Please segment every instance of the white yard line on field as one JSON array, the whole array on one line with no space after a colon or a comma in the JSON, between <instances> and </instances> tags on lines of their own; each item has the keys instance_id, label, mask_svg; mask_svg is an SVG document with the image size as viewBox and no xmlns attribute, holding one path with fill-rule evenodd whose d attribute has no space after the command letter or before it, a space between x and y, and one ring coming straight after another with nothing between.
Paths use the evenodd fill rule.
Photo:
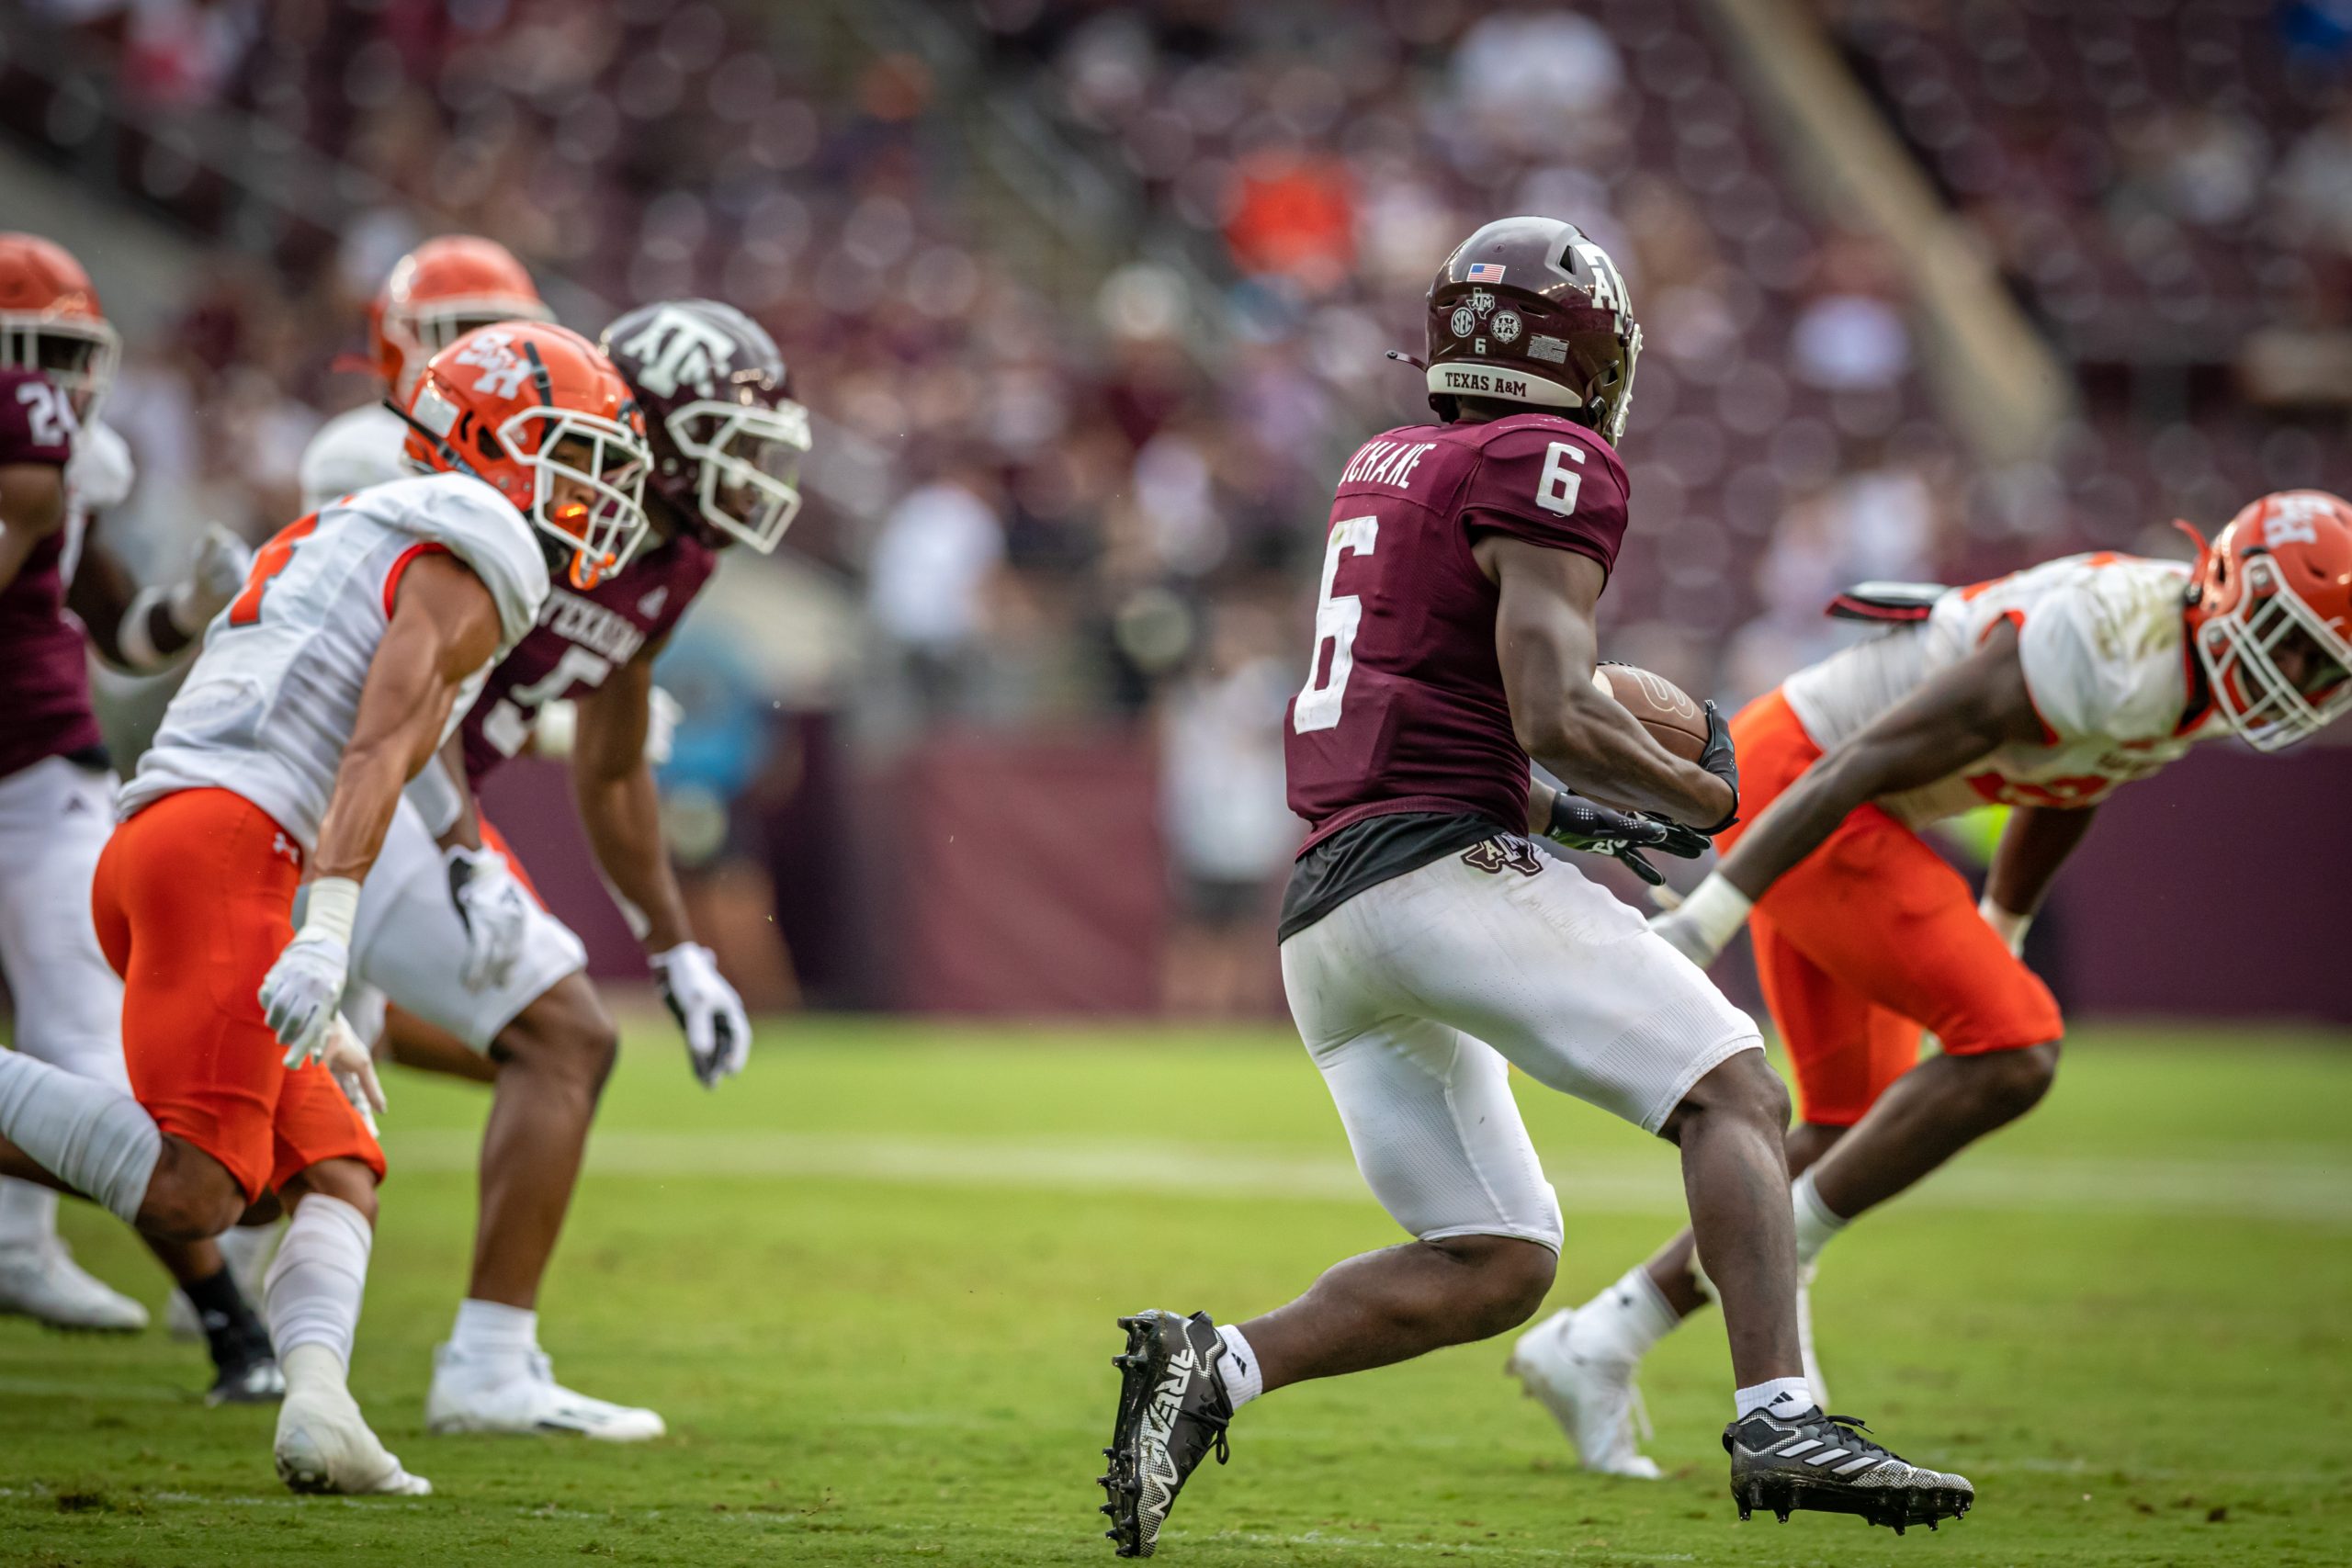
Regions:
<instances>
[{"instance_id":1,"label":"white yard line on field","mask_svg":"<svg viewBox=\"0 0 2352 1568\"><path fill-rule=\"evenodd\" d=\"M588 1157L591 1173L650 1179L804 1178L933 1186L1033 1189L1122 1195L1182 1190L1193 1195L1365 1202L1370 1198L1351 1163L1342 1156L1300 1156L1240 1146L1165 1142L1042 1141L744 1132L664 1133L618 1130L596 1134ZM2242 1156L2154 1158L1971 1156L1932 1178L1904 1201L1927 1208L1976 1211L2036 1210L2205 1215L2352 1227L2352 1162L2321 1157L2286 1158L2251 1148ZM1568 1212L1672 1215L1683 1212L1683 1195L1672 1163L1656 1157L1612 1166L1572 1161L1549 1163L1549 1173ZM425 1173L472 1173L480 1150L472 1134L437 1129L401 1132L389 1125L385 1143L395 1168Z\"/></svg>"}]
</instances>

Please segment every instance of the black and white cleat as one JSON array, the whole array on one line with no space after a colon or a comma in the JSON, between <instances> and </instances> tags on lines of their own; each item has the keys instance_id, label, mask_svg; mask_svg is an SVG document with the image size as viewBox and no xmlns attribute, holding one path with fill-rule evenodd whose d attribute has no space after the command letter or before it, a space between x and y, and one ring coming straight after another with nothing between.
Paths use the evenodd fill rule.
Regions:
<instances>
[{"instance_id":1,"label":"black and white cleat","mask_svg":"<svg viewBox=\"0 0 2352 1568\"><path fill-rule=\"evenodd\" d=\"M1723 1442L1731 1458L1731 1490L1743 1521L1758 1509L1772 1511L1781 1522L1799 1510L1849 1513L1903 1533L1909 1525L1925 1524L1933 1529L1940 1519L1962 1517L1975 1502L1973 1485L1963 1477L1912 1465L1862 1435L1868 1428L1856 1418L1826 1415L1816 1408L1785 1419L1755 1412L1725 1428Z\"/></svg>"},{"instance_id":2,"label":"black and white cleat","mask_svg":"<svg viewBox=\"0 0 2352 1568\"><path fill-rule=\"evenodd\" d=\"M1186 1316L1153 1309L1117 1321L1127 1335L1126 1349L1112 1360L1123 1376L1106 1473L1098 1479L1109 1500L1100 1509L1113 1523L1106 1534L1121 1558L1151 1556L1169 1511L1188 1478L1211 1450L1221 1464L1229 1458L1226 1430L1233 1412L1217 1369L1226 1348L1212 1321L1204 1312Z\"/></svg>"}]
</instances>

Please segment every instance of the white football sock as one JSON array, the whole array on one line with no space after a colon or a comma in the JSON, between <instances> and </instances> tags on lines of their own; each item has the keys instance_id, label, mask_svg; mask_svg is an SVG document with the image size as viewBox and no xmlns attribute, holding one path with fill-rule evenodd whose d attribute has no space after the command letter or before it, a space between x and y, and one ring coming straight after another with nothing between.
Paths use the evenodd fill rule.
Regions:
<instances>
[{"instance_id":1,"label":"white football sock","mask_svg":"<svg viewBox=\"0 0 2352 1568\"><path fill-rule=\"evenodd\" d=\"M290 1352L304 1345L320 1346L346 1371L361 1308L373 1229L356 1208L340 1200L314 1192L300 1200L265 1280L266 1314L273 1345L282 1364L291 1372Z\"/></svg>"},{"instance_id":2,"label":"white football sock","mask_svg":"<svg viewBox=\"0 0 2352 1568\"><path fill-rule=\"evenodd\" d=\"M1219 1376L1231 1405L1236 1410L1264 1393L1263 1374L1256 1353L1237 1326L1227 1325L1219 1326L1217 1331L1226 1347L1227 1353L1219 1361Z\"/></svg>"},{"instance_id":3,"label":"white football sock","mask_svg":"<svg viewBox=\"0 0 2352 1568\"><path fill-rule=\"evenodd\" d=\"M1849 1222L1832 1212L1818 1195L1810 1169L1795 1180L1791 1189L1794 1221L1797 1258L1801 1267L1813 1264L1830 1238L1843 1230Z\"/></svg>"},{"instance_id":4,"label":"white football sock","mask_svg":"<svg viewBox=\"0 0 2352 1568\"><path fill-rule=\"evenodd\" d=\"M0 1050L0 1134L51 1173L97 1201L127 1224L135 1224L162 1149L162 1135L153 1119L135 1099L106 1084L76 1076L13 1050Z\"/></svg>"},{"instance_id":5,"label":"white football sock","mask_svg":"<svg viewBox=\"0 0 2352 1568\"><path fill-rule=\"evenodd\" d=\"M14 1179L0 1179L0 1249L40 1247L54 1235L58 1194L47 1187Z\"/></svg>"},{"instance_id":6,"label":"white football sock","mask_svg":"<svg viewBox=\"0 0 2352 1568\"><path fill-rule=\"evenodd\" d=\"M537 1348L535 1311L471 1298L460 1302L450 1338L450 1347L467 1357L481 1359L521 1359Z\"/></svg>"},{"instance_id":7,"label":"white football sock","mask_svg":"<svg viewBox=\"0 0 2352 1568\"><path fill-rule=\"evenodd\" d=\"M1587 1303L1577 1314L1578 1326L1589 1333L1589 1348L1636 1362L1681 1321L1650 1278L1645 1265L1638 1265Z\"/></svg>"},{"instance_id":8,"label":"white football sock","mask_svg":"<svg viewBox=\"0 0 2352 1568\"><path fill-rule=\"evenodd\" d=\"M1741 1419L1759 1409L1773 1416L1784 1419L1815 1408L1815 1403L1805 1378L1798 1377L1773 1380L1736 1390L1736 1419Z\"/></svg>"}]
</instances>

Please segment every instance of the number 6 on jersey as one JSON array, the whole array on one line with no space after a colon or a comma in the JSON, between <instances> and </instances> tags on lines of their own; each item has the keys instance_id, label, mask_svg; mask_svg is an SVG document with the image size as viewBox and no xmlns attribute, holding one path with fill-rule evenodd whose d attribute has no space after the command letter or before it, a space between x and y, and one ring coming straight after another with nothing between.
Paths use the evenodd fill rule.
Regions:
<instances>
[{"instance_id":1,"label":"number 6 on jersey","mask_svg":"<svg viewBox=\"0 0 2352 1568\"><path fill-rule=\"evenodd\" d=\"M1340 721L1345 690L1352 666L1352 647L1363 613L1360 596L1332 594L1335 580L1343 554L1370 555L1374 549L1378 530L1378 517L1366 515L1341 520L1331 527L1322 571L1316 622L1316 637L1306 682L1298 694L1293 711L1293 728L1301 735L1336 727ZM1327 641L1333 645L1328 673L1324 672L1323 648Z\"/></svg>"}]
</instances>

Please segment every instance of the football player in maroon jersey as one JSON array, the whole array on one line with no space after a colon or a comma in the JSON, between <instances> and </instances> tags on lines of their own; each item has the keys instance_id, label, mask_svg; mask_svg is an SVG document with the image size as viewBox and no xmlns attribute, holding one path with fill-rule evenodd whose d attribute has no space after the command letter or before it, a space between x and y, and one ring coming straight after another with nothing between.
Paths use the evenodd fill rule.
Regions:
<instances>
[{"instance_id":1,"label":"football player in maroon jersey","mask_svg":"<svg viewBox=\"0 0 2352 1568\"><path fill-rule=\"evenodd\" d=\"M174 586L140 589L96 534L95 510L124 499L131 481L127 446L97 419L118 346L86 273L66 250L37 235L0 232L0 961L16 1001L14 1046L40 1060L128 1090L120 1029L121 987L101 953L90 915L90 877L114 822L114 779L90 701L85 640L114 667L144 674L168 666L241 586L250 552L217 524L204 533L191 577ZM55 1232L56 1193L26 1181L0 1180L0 1308L74 1329L134 1331L147 1324L146 1309L81 1270ZM216 1368L212 1401L268 1402L283 1391L266 1332L212 1243L149 1242L193 1302Z\"/></svg>"},{"instance_id":2,"label":"football player in maroon jersey","mask_svg":"<svg viewBox=\"0 0 2352 1568\"><path fill-rule=\"evenodd\" d=\"M438 1348L425 1418L435 1432L570 1433L616 1442L662 1436L660 1415L580 1393L556 1382L535 1337L537 1291L560 1234L599 1095L616 1047L616 1030L584 972L585 948L538 900L492 827L480 823L482 850L459 842L479 781L533 743L548 704L572 703L574 795L598 866L639 937L706 1088L741 1070L751 1044L745 1010L708 949L695 941L662 838L647 735L655 719L652 663L731 542L772 552L797 511L797 467L808 444L807 412L789 394L782 354L764 329L729 305L692 299L648 305L614 321L601 340L645 414L654 460L645 496L649 544L594 584L557 583L535 628L496 666L451 743L448 770L429 770L397 815L362 896L353 942L353 974L365 988L346 1007L364 1036L380 1028L395 1062L492 1082L496 1093L483 1141L480 1220L469 1284L448 1342Z\"/></svg>"},{"instance_id":3,"label":"football player in maroon jersey","mask_svg":"<svg viewBox=\"0 0 2352 1568\"><path fill-rule=\"evenodd\" d=\"M1974 1500L1965 1479L1907 1464L1815 1404L1802 1375L1794 1303L1797 1275L1782 1142L1790 1104L1752 1023L1631 908L1531 842L1536 834L1632 858L1646 846L1689 856L1736 820L1739 798L1728 728L1709 705L1712 737L1699 762L1674 758L1596 686L1594 611L1627 524L1626 474L1617 456L1641 340L1620 274L1604 251L1567 222L1521 217L1487 224L1447 257L1429 293L1427 383L1437 423L1388 431L1362 447L1343 471L1331 511L1309 675L1291 707L1286 760L1291 806L1312 828L1287 889L1280 929L1284 987L1300 1032L1331 1090L1366 1181L1414 1241L1339 1263L1295 1302L1236 1325L1152 1310L1130 1317L1104 1506L1121 1556L1148 1555L1178 1492L1245 1403L1281 1384L1367 1370L1505 1331L1533 1314L1553 1283L1562 1218L1510 1090L1510 1066L1679 1145L1692 1224L1723 1300L1737 1390L1725 1441L1738 1508L1842 1510L1898 1529L1959 1515ZM1530 780L1531 758L1569 786L1640 809L1612 812Z\"/></svg>"}]
</instances>

